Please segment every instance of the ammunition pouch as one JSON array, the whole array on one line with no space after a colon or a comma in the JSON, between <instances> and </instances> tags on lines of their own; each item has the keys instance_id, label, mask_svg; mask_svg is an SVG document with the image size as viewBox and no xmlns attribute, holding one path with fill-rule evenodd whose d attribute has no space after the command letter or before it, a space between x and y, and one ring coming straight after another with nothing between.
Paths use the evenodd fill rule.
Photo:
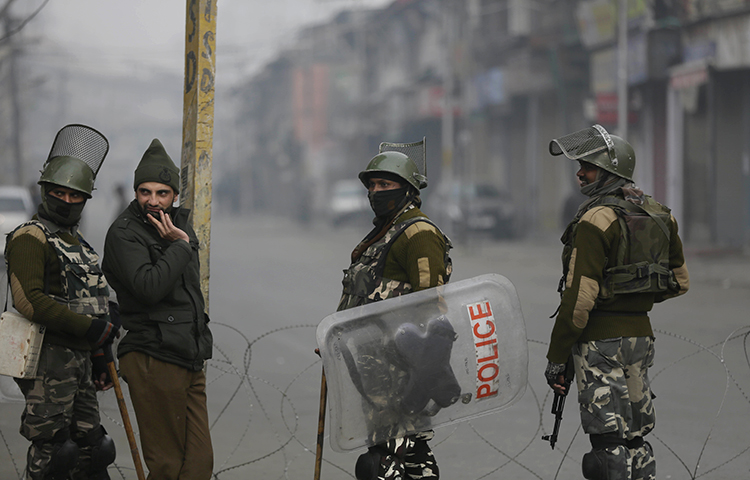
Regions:
<instances>
[{"instance_id":1,"label":"ammunition pouch","mask_svg":"<svg viewBox=\"0 0 750 480\"><path fill-rule=\"evenodd\" d=\"M600 293L599 298L604 299L610 298L617 294L622 294L652 292L663 292L669 290L675 290L679 288L672 272L666 265L657 264L646 261L642 261L638 263L613 267L605 270L603 280L600 286Z\"/></svg>"}]
</instances>

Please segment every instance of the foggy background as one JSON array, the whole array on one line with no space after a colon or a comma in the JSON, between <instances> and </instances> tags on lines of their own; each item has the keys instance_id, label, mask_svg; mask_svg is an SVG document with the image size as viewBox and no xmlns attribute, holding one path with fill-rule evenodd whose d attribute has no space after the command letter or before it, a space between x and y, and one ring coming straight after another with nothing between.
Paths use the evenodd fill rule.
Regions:
<instances>
[{"instance_id":1,"label":"foggy background","mask_svg":"<svg viewBox=\"0 0 750 480\"><path fill-rule=\"evenodd\" d=\"M371 213L356 175L384 142L414 142L426 137L428 188L422 192L426 211L453 238L453 282L491 272L506 276L517 288L529 338L529 384L523 399L508 410L437 431L433 445L445 478L577 478L588 441L580 430L575 401L569 398L557 449L539 439L551 430L550 393L542 375L557 297L562 230L580 201L574 176L576 163L547 153L549 139L598 123L616 133L615 0L406 0L390 1L218 0L210 310L215 343L208 369L208 394L217 479L312 478L321 366L314 352L316 325L336 308L350 252L370 228ZM628 138L637 152L636 183L672 208L679 221L692 283L688 295L653 308L657 358L651 373L659 422L649 439L656 453L660 478L731 480L750 474L750 374L747 345L750 329L750 2L739 0L658 0L629 2ZM122 183L130 196L134 169L153 137L160 139L176 164L180 160L185 13L184 0L134 1L0 0L0 185L35 184L56 132L67 123L91 124L110 140L110 149L85 212L82 231L98 252L119 204L113 188ZM0 383L0 478L19 478L28 444L17 432L22 404ZM113 393L100 394L103 423L117 442L118 456L111 478L135 479ZM334 453L326 439L323 479L351 479L358 453Z\"/></svg>"},{"instance_id":2,"label":"foggy background","mask_svg":"<svg viewBox=\"0 0 750 480\"><path fill-rule=\"evenodd\" d=\"M6 33L19 31L6 39L0 56L4 89L1 113L2 184L19 184L17 167L21 164L20 183L25 185L36 181L57 130L67 123L84 123L102 132L110 141L110 151L97 179L95 197L108 204L115 183L132 184L132 173L152 138L159 138L176 164L180 163L186 11L185 0L106 2L94 0L48 1L2 1ZM235 139L242 134L234 131L233 88L253 74L280 49L294 42L300 26L325 20L342 8L360 8L384 4L383 0L287 0L263 1L221 0L218 4L217 31L217 74L215 88L214 178L219 179L227 166L238 163ZM20 158L14 158L12 148L18 137ZM11 92L10 77L18 79ZM15 113L12 102L19 103Z\"/></svg>"}]
</instances>

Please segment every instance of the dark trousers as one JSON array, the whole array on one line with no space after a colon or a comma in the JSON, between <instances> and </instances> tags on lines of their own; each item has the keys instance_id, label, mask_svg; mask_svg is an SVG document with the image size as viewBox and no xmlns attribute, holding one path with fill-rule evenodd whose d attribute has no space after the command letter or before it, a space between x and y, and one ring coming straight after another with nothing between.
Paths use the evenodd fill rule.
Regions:
<instances>
[{"instance_id":1,"label":"dark trousers","mask_svg":"<svg viewBox=\"0 0 750 480\"><path fill-rule=\"evenodd\" d=\"M213 468L213 452L209 428L205 388L205 375L203 371L194 372L179 366L161 361L140 352L131 352L120 358L120 370L128 385L138 424L144 459L149 471L148 480L210 480Z\"/></svg>"}]
</instances>

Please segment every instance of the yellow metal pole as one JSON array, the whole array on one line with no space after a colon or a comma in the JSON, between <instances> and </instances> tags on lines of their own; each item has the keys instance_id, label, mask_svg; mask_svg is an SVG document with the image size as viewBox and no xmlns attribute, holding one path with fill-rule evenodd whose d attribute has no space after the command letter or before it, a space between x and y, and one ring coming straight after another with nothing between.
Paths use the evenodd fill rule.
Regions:
<instances>
[{"instance_id":1,"label":"yellow metal pole","mask_svg":"<svg viewBox=\"0 0 750 480\"><path fill-rule=\"evenodd\" d=\"M181 161L181 205L192 210L192 225L197 235L200 246L200 264L201 286L207 309L209 298L209 285L212 178L212 154L214 107L215 47L217 0L187 0L186 25L184 102L183 109L183 137Z\"/></svg>"}]
</instances>

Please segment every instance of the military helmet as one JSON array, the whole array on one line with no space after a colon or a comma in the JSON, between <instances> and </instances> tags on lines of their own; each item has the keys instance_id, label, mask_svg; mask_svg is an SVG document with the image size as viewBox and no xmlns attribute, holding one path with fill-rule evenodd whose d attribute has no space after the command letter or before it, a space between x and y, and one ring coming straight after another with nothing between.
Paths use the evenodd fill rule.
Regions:
<instances>
[{"instance_id":1,"label":"military helmet","mask_svg":"<svg viewBox=\"0 0 750 480\"><path fill-rule=\"evenodd\" d=\"M596 125L553 140L549 143L549 153L556 156L563 154L571 160L577 160L589 163L632 182L636 159L634 151L631 145L620 137L609 134L601 125Z\"/></svg>"},{"instance_id":2,"label":"military helmet","mask_svg":"<svg viewBox=\"0 0 750 480\"><path fill-rule=\"evenodd\" d=\"M427 187L427 178L419 172L418 168L415 162L405 154L397 151L385 151L372 158L368 164L365 170L359 173L359 178L366 188L369 187L368 183L371 176L377 177L377 173L384 172L394 174L399 177L418 190Z\"/></svg>"},{"instance_id":3,"label":"military helmet","mask_svg":"<svg viewBox=\"0 0 750 480\"><path fill-rule=\"evenodd\" d=\"M46 183L69 188L84 193L89 199L94 188L94 181L95 179L93 170L83 161L71 156L57 156L48 161L45 165L38 182L40 184Z\"/></svg>"},{"instance_id":4,"label":"military helmet","mask_svg":"<svg viewBox=\"0 0 750 480\"><path fill-rule=\"evenodd\" d=\"M94 129L84 125L72 124L64 127L58 132L42 171L38 183L57 185L81 192L90 198L94 187L95 178L108 151L109 145L107 139L100 133Z\"/></svg>"}]
</instances>

